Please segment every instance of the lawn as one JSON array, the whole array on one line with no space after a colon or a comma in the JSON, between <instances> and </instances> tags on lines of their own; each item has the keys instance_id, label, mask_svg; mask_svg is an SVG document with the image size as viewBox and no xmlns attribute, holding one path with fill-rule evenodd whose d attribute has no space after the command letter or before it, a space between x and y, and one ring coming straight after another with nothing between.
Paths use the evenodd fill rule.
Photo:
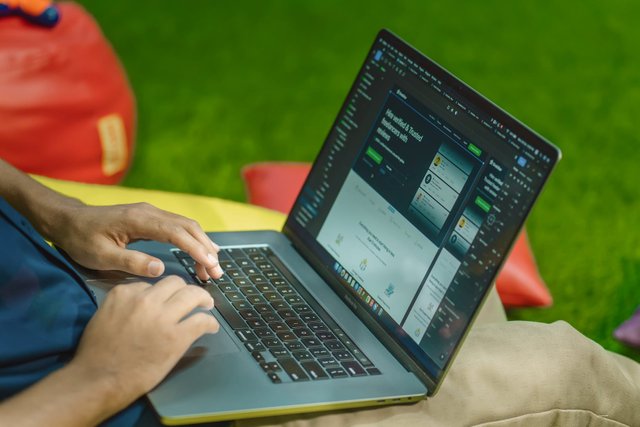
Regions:
<instances>
[{"instance_id":1,"label":"lawn","mask_svg":"<svg viewBox=\"0 0 640 427\"><path fill-rule=\"evenodd\" d=\"M95 15L125 65L138 100L138 131L136 160L123 185L195 193L244 201L239 172L243 164L264 160L313 161L377 30L386 26L562 148L564 156L527 224L540 269L555 298L553 308L512 311L510 318L547 321L563 319L605 347L640 359L637 354L613 341L610 332L640 304L640 228L635 223L640 217L638 114L640 110L639 2L601 1L446 2L298 1L235 1L191 0L187 2L93 0L81 2Z\"/></svg>"}]
</instances>

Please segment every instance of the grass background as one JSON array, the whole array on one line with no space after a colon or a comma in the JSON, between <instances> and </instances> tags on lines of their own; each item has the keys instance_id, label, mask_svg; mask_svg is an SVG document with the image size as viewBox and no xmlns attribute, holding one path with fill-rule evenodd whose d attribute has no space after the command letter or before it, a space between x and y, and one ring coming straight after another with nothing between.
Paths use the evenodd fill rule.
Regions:
<instances>
[{"instance_id":1,"label":"grass background","mask_svg":"<svg viewBox=\"0 0 640 427\"><path fill-rule=\"evenodd\" d=\"M611 331L640 305L640 204L637 118L640 110L640 57L638 53L640 1L459 1L454 3L441 1L234 1L193 0L179 2L82 0L99 22L125 65L138 100L138 134L136 159L124 185L196 193L242 201L246 196L238 173L243 164L264 160L313 160L379 28L386 26L562 148L565 155L527 224L541 272L555 297L554 307L513 311L510 318L546 321L563 319L605 347L640 359L637 354L612 340Z\"/></svg>"}]
</instances>

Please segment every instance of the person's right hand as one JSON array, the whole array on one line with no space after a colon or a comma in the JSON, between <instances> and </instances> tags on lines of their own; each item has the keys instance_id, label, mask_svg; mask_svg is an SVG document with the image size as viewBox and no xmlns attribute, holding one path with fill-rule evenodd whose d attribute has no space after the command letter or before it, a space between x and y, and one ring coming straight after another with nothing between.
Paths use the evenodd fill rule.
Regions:
<instances>
[{"instance_id":1,"label":"person's right hand","mask_svg":"<svg viewBox=\"0 0 640 427\"><path fill-rule=\"evenodd\" d=\"M194 341L204 334L218 332L219 326L217 321L210 313L199 312L188 316L196 308L212 309L214 304L212 297L203 289L194 285L186 285L183 280L175 276L170 276L153 285L138 283L116 286L108 294L104 302L87 326L81 338L75 357L70 363L84 375L113 384L117 391L115 399L116 410L122 409L158 384L171 370Z\"/></svg>"}]
</instances>

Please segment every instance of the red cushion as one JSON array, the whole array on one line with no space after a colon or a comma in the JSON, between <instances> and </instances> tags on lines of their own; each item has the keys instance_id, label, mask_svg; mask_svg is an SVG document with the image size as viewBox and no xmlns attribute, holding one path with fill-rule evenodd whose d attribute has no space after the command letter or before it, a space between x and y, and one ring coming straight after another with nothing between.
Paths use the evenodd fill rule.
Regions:
<instances>
[{"instance_id":1,"label":"red cushion","mask_svg":"<svg viewBox=\"0 0 640 427\"><path fill-rule=\"evenodd\" d=\"M0 157L27 172L63 179L106 184L119 182L123 178L132 158L135 123L135 101L124 72L113 51L94 20L82 7L72 3L59 3L61 21L53 28L45 28L33 25L18 17L4 17L0 22Z\"/></svg>"},{"instance_id":2,"label":"red cushion","mask_svg":"<svg viewBox=\"0 0 640 427\"><path fill-rule=\"evenodd\" d=\"M293 205L294 201L308 174L311 165L304 163L271 163L267 162L248 165L243 168L242 174L247 190L249 203L288 213ZM515 307L548 306L552 304L552 298L538 271L534 256L529 245L526 230L523 230L496 281L497 290L505 307L510 308Z\"/></svg>"}]
</instances>

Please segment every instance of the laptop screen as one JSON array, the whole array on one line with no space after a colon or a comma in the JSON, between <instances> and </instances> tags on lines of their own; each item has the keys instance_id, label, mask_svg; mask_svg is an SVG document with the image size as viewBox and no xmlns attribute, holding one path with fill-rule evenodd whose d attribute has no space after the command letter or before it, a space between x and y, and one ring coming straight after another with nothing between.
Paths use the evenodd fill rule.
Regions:
<instances>
[{"instance_id":1,"label":"laptop screen","mask_svg":"<svg viewBox=\"0 0 640 427\"><path fill-rule=\"evenodd\" d=\"M407 351L434 379L441 376L477 309L559 155L555 148L441 68L386 31L382 31L378 36L336 120L290 215L285 229L294 233L311 248L317 260Z\"/></svg>"}]
</instances>

